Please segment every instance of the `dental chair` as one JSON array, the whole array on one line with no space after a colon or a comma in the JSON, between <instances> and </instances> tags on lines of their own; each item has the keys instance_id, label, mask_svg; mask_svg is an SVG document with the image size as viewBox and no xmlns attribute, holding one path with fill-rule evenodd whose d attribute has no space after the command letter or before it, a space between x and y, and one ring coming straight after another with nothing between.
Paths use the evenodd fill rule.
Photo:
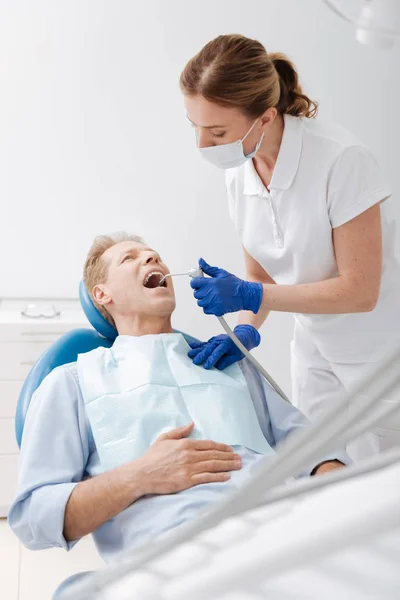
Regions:
<instances>
[{"instance_id":1,"label":"dental chair","mask_svg":"<svg viewBox=\"0 0 400 600\"><path fill-rule=\"evenodd\" d=\"M115 328L102 316L93 303L82 281L79 290L80 301L84 312L93 329L80 328L66 333L50 346L38 360L32 368L22 388L17 405L15 423L15 432L18 445L20 447L22 439L25 420L32 396L43 380L52 370L60 366L77 360L78 354L86 353L100 346L108 348L112 346L118 334ZM87 572L73 575L63 582L57 589L53 597L56 600L60 594L71 582L86 576ZM174 333L182 333L189 345L199 340L191 336L174 329Z\"/></svg>"}]
</instances>

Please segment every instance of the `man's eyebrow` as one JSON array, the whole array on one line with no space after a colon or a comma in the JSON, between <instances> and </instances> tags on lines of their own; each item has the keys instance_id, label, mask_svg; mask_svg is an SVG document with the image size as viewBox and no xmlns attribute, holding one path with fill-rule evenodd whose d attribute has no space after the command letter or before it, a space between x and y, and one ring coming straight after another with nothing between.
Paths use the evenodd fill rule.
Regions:
<instances>
[{"instance_id":1,"label":"man's eyebrow","mask_svg":"<svg viewBox=\"0 0 400 600\"><path fill-rule=\"evenodd\" d=\"M202 128L207 129L221 128L225 128L228 126L226 125L211 125L209 126L205 126ZM196 126L196 125L187 115L187 117L191 124Z\"/></svg>"},{"instance_id":2,"label":"man's eyebrow","mask_svg":"<svg viewBox=\"0 0 400 600\"><path fill-rule=\"evenodd\" d=\"M121 260L126 256L129 254L132 254L136 256L138 254L138 250L135 248L129 248L131 249L126 249L122 252L121 252L119 256L119 260Z\"/></svg>"},{"instance_id":3,"label":"man's eyebrow","mask_svg":"<svg viewBox=\"0 0 400 600\"><path fill-rule=\"evenodd\" d=\"M136 256L140 253L141 250L150 251L154 251L152 248L148 247L145 246L145 247L139 249L139 248L132 247L128 249L125 250L121 253L119 258L121 259L127 255L128 254L132 254Z\"/></svg>"}]
</instances>

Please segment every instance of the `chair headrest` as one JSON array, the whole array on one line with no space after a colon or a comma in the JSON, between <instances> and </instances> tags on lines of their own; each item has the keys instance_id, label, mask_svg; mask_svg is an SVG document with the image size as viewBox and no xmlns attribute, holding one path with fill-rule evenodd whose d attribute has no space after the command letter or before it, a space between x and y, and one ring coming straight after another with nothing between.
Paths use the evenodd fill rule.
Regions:
<instances>
[{"instance_id":1,"label":"chair headrest","mask_svg":"<svg viewBox=\"0 0 400 600\"><path fill-rule=\"evenodd\" d=\"M79 288L79 295L82 308L88 320L95 330L102 336L110 341L114 341L118 335L117 330L103 317L94 304L87 290L83 280L81 280Z\"/></svg>"}]
</instances>

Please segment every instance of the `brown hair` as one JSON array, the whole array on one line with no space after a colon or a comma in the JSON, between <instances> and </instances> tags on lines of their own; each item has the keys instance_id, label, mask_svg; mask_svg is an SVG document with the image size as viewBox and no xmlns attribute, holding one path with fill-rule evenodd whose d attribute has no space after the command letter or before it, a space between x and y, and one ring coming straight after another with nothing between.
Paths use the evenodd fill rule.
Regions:
<instances>
[{"instance_id":1,"label":"brown hair","mask_svg":"<svg viewBox=\"0 0 400 600\"><path fill-rule=\"evenodd\" d=\"M274 107L282 114L311 118L317 116L318 104L311 100L303 93L295 66L283 53L268 53L260 42L238 35L221 35L207 44L203 49L188 62L180 77L180 86L183 93L190 95L200 95L216 104L237 108L252 118L259 118L269 107Z\"/></svg>"},{"instance_id":2,"label":"brown hair","mask_svg":"<svg viewBox=\"0 0 400 600\"><path fill-rule=\"evenodd\" d=\"M122 231L106 235L102 235L95 238L88 253L85 263L83 277L86 288L96 307L103 316L115 327L114 320L105 308L96 302L92 294L93 288L97 285L105 282L107 278L108 268L104 260L102 260L103 254L111 247L121 242L130 241L136 242L144 244L144 240L137 236Z\"/></svg>"}]
</instances>

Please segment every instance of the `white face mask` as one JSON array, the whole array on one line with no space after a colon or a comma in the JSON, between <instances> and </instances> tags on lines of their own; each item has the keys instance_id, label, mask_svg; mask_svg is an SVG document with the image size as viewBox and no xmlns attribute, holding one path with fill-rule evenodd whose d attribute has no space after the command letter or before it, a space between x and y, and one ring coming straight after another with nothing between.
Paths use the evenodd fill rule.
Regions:
<instances>
[{"instance_id":1,"label":"white face mask","mask_svg":"<svg viewBox=\"0 0 400 600\"><path fill-rule=\"evenodd\" d=\"M261 137L254 150L246 156L244 153L243 142L248 136L259 119L257 119L242 139L235 142L201 148L199 150L203 157L217 167L223 169L227 169L239 167L246 162L246 160L253 158L256 154L262 142L265 133L262 133ZM198 140L198 136L196 131L196 140Z\"/></svg>"}]
</instances>

